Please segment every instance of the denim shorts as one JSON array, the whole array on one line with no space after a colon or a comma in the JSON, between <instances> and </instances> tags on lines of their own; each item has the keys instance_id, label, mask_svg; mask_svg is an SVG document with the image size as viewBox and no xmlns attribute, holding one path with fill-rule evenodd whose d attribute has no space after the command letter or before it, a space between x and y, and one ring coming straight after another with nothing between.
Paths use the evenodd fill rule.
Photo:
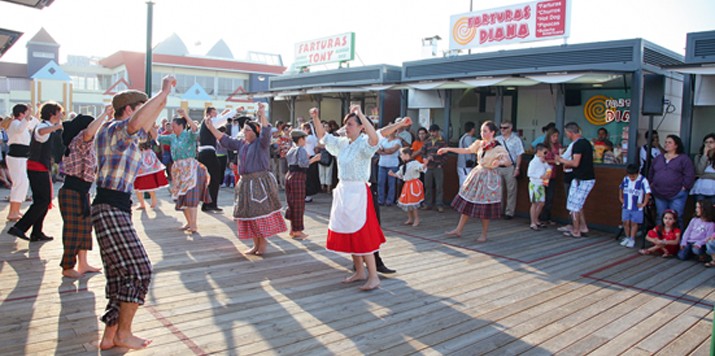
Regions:
<instances>
[{"instance_id":1,"label":"denim shorts","mask_svg":"<svg viewBox=\"0 0 715 356\"><path fill-rule=\"evenodd\" d=\"M638 224L642 224L644 219L644 214L642 210L634 210L622 209L622 221L630 221Z\"/></svg>"}]
</instances>

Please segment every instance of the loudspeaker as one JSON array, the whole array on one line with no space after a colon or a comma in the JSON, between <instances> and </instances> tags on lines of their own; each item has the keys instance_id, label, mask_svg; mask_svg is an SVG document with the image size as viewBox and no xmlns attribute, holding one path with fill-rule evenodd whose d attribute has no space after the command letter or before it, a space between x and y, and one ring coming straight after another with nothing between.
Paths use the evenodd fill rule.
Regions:
<instances>
[{"instance_id":1,"label":"loudspeaker","mask_svg":"<svg viewBox=\"0 0 715 356\"><path fill-rule=\"evenodd\" d=\"M566 90L565 93L565 106L580 106L581 104L581 92L578 90Z\"/></svg>"},{"instance_id":2,"label":"loudspeaker","mask_svg":"<svg viewBox=\"0 0 715 356\"><path fill-rule=\"evenodd\" d=\"M642 114L645 115L662 115L664 110L665 79L664 75L650 74L645 74L643 78L643 89Z\"/></svg>"}]
</instances>

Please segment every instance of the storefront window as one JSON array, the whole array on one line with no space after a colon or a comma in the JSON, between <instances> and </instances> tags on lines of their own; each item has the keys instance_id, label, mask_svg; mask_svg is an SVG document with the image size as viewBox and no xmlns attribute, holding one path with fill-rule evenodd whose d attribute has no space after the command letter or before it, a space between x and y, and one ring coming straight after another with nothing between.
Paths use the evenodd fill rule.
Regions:
<instances>
[{"instance_id":1,"label":"storefront window","mask_svg":"<svg viewBox=\"0 0 715 356\"><path fill-rule=\"evenodd\" d=\"M566 122L574 121L581 127L584 138L589 139L594 147L594 164L627 164L629 127L631 104L631 94L622 89L584 89L579 91L581 106L566 106Z\"/></svg>"}]
</instances>

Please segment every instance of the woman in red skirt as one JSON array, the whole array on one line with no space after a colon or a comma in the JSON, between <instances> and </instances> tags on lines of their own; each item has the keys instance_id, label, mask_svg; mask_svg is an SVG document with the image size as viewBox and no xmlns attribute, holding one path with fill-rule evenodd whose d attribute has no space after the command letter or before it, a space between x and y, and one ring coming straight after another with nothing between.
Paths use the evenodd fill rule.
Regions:
<instances>
[{"instance_id":1,"label":"woman in red skirt","mask_svg":"<svg viewBox=\"0 0 715 356\"><path fill-rule=\"evenodd\" d=\"M377 274L374 252L378 251L385 238L378 221L372 203L372 196L367 182L369 181L371 160L378 148L378 142L382 135L388 135L402 126L412 125L410 119L385 127L378 133L361 111L359 106L353 105L343 121L346 137L326 135L320 120L317 108L312 108L310 112L318 137L326 147L327 151L337 159L339 183L333 191L333 196L326 247L328 250L351 254L356 272L342 282L349 283L360 280L367 280L359 289L363 290L372 290L379 286L380 280ZM366 277L363 262L367 265L368 273Z\"/></svg>"},{"instance_id":2,"label":"woman in red skirt","mask_svg":"<svg viewBox=\"0 0 715 356\"><path fill-rule=\"evenodd\" d=\"M134 182L134 186L140 206L138 208L140 211L146 209L144 198L144 193L149 192L151 200L151 208L154 209L157 205L157 200L155 191L169 185L165 172L166 167L158 158L152 148L155 139L157 136L158 126L155 125L151 131L147 141L140 144L142 159L137 175Z\"/></svg>"}]
</instances>

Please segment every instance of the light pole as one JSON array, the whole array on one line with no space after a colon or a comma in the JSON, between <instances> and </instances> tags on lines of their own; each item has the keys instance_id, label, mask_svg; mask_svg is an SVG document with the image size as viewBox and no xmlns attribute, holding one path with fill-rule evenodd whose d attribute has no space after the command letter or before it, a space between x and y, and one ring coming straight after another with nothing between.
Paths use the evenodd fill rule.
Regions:
<instances>
[{"instance_id":1,"label":"light pole","mask_svg":"<svg viewBox=\"0 0 715 356\"><path fill-rule=\"evenodd\" d=\"M153 8L154 2L151 0L146 1L147 7L147 31L146 54L145 83L145 91L148 96L151 97L152 83L152 36L153 14Z\"/></svg>"}]
</instances>

